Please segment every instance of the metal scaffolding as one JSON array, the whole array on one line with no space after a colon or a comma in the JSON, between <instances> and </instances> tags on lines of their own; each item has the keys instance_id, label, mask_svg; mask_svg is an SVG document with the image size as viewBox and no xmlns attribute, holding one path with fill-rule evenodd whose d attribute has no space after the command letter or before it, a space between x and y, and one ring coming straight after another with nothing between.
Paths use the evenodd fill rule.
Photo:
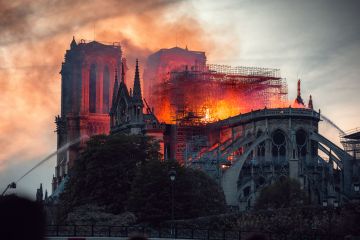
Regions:
<instances>
[{"instance_id":1,"label":"metal scaffolding","mask_svg":"<svg viewBox=\"0 0 360 240\"><path fill-rule=\"evenodd\" d=\"M356 159L360 159L360 128L357 128L350 130L340 136L341 138L341 142L344 147L344 150Z\"/></svg>"},{"instance_id":2,"label":"metal scaffolding","mask_svg":"<svg viewBox=\"0 0 360 240\"><path fill-rule=\"evenodd\" d=\"M253 67L234 67L223 65L208 64L210 65L193 66L189 68L186 66L182 69L170 72L167 77L156 88L155 95L158 101L158 105L166 103L170 106L169 110L171 117L171 122L176 124L176 160L185 162L184 153L186 150L187 142L192 140L198 133L206 123L212 122L253 110L265 108L287 107L287 87L286 80L280 77L280 70L276 69ZM218 117L214 111L215 107L218 112L222 112L227 105L231 111ZM220 102L224 105L214 106ZM208 117L207 115L211 116L215 115L215 117Z\"/></svg>"}]
</instances>

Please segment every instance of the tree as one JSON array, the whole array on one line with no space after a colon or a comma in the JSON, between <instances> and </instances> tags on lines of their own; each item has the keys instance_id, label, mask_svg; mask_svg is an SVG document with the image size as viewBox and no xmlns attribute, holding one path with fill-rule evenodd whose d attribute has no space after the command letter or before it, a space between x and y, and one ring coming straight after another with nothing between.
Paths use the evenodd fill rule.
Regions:
<instances>
[{"instance_id":1,"label":"tree","mask_svg":"<svg viewBox=\"0 0 360 240\"><path fill-rule=\"evenodd\" d=\"M306 194L301 188L300 183L294 179L286 178L278 181L270 185L265 187L261 192L256 202L255 207L257 209L272 209L292 207L301 206L307 201Z\"/></svg>"},{"instance_id":2,"label":"tree","mask_svg":"<svg viewBox=\"0 0 360 240\"><path fill-rule=\"evenodd\" d=\"M72 169L69 180L63 193L60 197L60 216L59 221L66 219L67 215L82 206L88 205L97 206L109 213L118 214L130 210L137 214L141 221L159 221L170 219L171 207L171 184L168 174L170 167L175 166L177 173L175 184L175 215L177 219L190 218L221 213L225 208L225 200L223 192L217 184L203 172L182 167L172 161L160 161L159 146L152 138L139 135L115 135L109 136L99 135L91 138L79 159L76 160Z\"/></svg>"},{"instance_id":3,"label":"tree","mask_svg":"<svg viewBox=\"0 0 360 240\"><path fill-rule=\"evenodd\" d=\"M217 214L225 212L225 198L223 193L217 183L204 173L200 171L179 166L176 162L172 161L163 162L157 161L153 161L141 167L138 172L134 180L128 203L129 209L137 214L140 221L155 222L171 219L171 182L168 174L171 167L174 167L177 173L174 183L174 202L175 212L174 210L175 219L184 219Z\"/></svg>"},{"instance_id":4,"label":"tree","mask_svg":"<svg viewBox=\"0 0 360 240\"><path fill-rule=\"evenodd\" d=\"M81 206L87 204L92 204L105 207L106 211L116 214L123 212L125 209L132 182L138 166L154 160L159 160L160 156L159 151L159 145L152 138L139 135L112 135L108 136L102 135L92 137L87 143L87 146L84 150L79 159L76 160L70 174L70 178L60 199L62 217L65 217L67 213L71 212L74 207Z\"/></svg>"}]
</instances>

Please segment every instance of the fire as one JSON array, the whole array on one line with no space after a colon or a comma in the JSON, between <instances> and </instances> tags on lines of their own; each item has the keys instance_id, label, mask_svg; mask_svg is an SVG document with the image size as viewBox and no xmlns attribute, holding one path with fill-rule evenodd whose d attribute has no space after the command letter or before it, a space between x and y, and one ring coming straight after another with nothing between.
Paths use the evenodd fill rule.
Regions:
<instances>
[{"instance_id":1,"label":"fire","mask_svg":"<svg viewBox=\"0 0 360 240\"><path fill-rule=\"evenodd\" d=\"M267 107L267 108L288 107L287 94L287 85L280 76L278 69L253 68L249 67L235 67L220 65L206 65L206 59L205 52L193 51L176 47L171 49L163 49L153 54L149 57L147 65L144 71L144 91L147 99L149 99L150 105L155 107L155 113L160 121L168 123L173 123L181 119L186 119L186 121L193 121L207 123L218 121L243 113Z\"/></svg>"},{"instance_id":2,"label":"fire","mask_svg":"<svg viewBox=\"0 0 360 240\"><path fill-rule=\"evenodd\" d=\"M230 94L229 96L226 96L221 99L210 99L206 101L203 108L201 121L206 123L207 122L213 122L227 118L233 116L240 114L242 112L246 112L248 108L245 103L238 98L232 98Z\"/></svg>"},{"instance_id":3,"label":"fire","mask_svg":"<svg viewBox=\"0 0 360 240\"><path fill-rule=\"evenodd\" d=\"M191 81L187 79L180 78L178 82L170 84L169 82L158 85L157 93L156 91L152 103L155 108L155 114L161 122L173 123L180 118L186 116L186 113L193 113L197 119L204 123L209 123L224 119L254 110L265 108L289 107L289 103L275 94L267 99L262 97L258 91L248 93L246 86L234 87L224 87L222 82L213 83L197 81Z\"/></svg>"}]
</instances>

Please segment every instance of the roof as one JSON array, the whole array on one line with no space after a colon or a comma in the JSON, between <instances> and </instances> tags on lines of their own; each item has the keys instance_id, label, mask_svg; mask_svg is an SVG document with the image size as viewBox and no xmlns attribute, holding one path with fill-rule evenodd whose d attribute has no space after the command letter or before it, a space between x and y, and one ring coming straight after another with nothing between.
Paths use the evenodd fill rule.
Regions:
<instances>
[{"instance_id":1,"label":"roof","mask_svg":"<svg viewBox=\"0 0 360 240\"><path fill-rule=\"evenodd\" d=\"M360 140L360 129L358 132L354 132L347 135L344 135L343 138L349 139Z\"/></svg>"}]
</instances>

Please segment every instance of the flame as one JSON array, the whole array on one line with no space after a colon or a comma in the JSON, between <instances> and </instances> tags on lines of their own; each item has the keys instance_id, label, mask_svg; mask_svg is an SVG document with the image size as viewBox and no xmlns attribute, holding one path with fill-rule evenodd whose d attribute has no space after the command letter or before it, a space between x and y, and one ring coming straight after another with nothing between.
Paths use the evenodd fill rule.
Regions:
<instances>
[{"instance_id":1,"label":"flame","mask_svg":"<svg viewBox=\"0 0 360 240\"><path fill-rule=\"evenodd\" d=\"M194 113L198 120L204 123L209 123L224 119L254 110L266 108L280 108L290 106L289 102L276 95L271 96L267 99L260 97L258 92L248 93L242 88L222 88L220 83L213 85L208 85L194 81L195 82L182 82L178 85L176 91L172 88L161 91L154 94L159 98L151 103L155 108L155 114L161 122L172 123L179 118L176 114L177 110L181 109L188 113Z\"/></svg>"}]
</instances>

